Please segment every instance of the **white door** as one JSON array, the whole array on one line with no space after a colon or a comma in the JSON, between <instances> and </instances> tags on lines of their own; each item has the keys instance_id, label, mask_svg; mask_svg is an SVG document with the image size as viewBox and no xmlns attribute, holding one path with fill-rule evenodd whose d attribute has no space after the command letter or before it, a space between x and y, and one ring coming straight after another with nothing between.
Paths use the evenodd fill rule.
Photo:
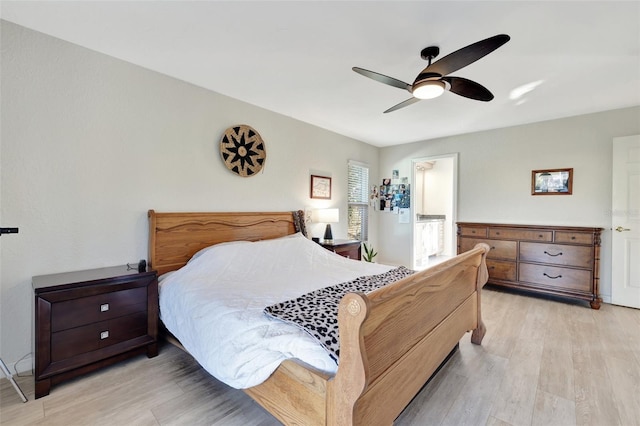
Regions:
<instances>
[{"instance_id":1,"label":"white door","mask_svg":"<svg viewBox=\"0 0 640 426\"><path fill-rule=\"evenodd\" d=\"M640 308L640 142L640 135L617 138L613 139L613 174L612 207L612 303L629 307Z\"/></svg>"}]
</instances>

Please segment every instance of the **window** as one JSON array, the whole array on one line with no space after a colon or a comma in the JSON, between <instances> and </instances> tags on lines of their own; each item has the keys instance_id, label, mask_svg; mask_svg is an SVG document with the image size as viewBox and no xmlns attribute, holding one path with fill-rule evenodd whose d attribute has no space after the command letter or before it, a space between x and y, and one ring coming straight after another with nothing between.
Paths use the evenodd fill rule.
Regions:
<instances>
[{"instance_id":1,"label":"window","mask_svg":"<svg viewBox=\"0 0 640 426\"><path fill-rule=\"evenodd\" d=\"M368 229L369 175L369 170L368 165L353 161L349 161L348 166L348 238L363 241L368 241Z\"/></svg>"}]
</instances>

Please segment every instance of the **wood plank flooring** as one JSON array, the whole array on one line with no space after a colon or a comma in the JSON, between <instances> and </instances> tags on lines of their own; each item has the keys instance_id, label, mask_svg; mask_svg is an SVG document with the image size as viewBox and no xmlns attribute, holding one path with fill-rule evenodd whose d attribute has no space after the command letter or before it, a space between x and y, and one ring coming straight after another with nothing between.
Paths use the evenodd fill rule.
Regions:
<instances>
[{"instance_id":1,"label":"wood plank flooring","mask_svg":"<svg viewBox=\"0 0 640 426\"><path fill-rule=\"evenodd\" d=\"M486 287L482 294L483 314L488 329L482 346L471 345L469 334L463 337L459 350L396 420L395 425L538 425L542 426L589 425L640 425L640 311L606 304L598 312L583 304L576 304L498 291ZM275 425L279 423L241 391L230 388L211 377L188 355L169 344L161 346L159 357L151 359L142 356L54 387L49 397L33 400L33 377L16 378L30 400L23 404L7 379L0 380L0 425Z\"/></svg>"}]
</instances>

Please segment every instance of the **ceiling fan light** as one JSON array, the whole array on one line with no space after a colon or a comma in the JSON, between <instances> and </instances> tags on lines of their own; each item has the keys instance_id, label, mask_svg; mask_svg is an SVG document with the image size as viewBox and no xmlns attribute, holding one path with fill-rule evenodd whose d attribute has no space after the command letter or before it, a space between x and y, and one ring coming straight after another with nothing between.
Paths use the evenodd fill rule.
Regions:
<instances>
[{"instance_id":1,"label":"ceiling fan light","mask_svg":"<svg viewBox=\"0 0 640 426\"><path fill-rule=\"evenodd\" d=\"M430 99L435 98L443 94L445 90L445 86L444 82L437 80L428 80L423 82L418 83L413 89L412 93L414 97L421 99Z\"/></svg>"}]
</instances>

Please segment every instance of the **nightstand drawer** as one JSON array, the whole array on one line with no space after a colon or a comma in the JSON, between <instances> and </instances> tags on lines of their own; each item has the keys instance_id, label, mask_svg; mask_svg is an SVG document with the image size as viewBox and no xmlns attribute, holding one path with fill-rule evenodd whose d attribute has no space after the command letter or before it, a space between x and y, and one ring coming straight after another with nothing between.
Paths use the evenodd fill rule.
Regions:
<instances>
[{"instance_id":1,"label":"nightstand drawer","mask_svg":"<svg viewBox=\"0 0 640 426\"><path fill-rule=\"evenodd\" d=\"M51 334L51 360L54 362L66 359L138 337L143 336L147 334L147 310L140 312L110 320L95 323L58 332Z\"/></svg>"},{"instance_id":2,"label":"nightstand drawer","mask_svg":"<svg viewBox=\"0 0 640 426\"><path fill-rule=\"evenodd\" d=\"M358 260L360 260L360 245L358 244L359 245L354 245L336 248L334 251L335 253L347 258Z\"/></svg>"},{"instance_id":3,"label":"nightstand drawer","mask_svg":"<svg viewBox=\"0 0 640 426\"><path fill-rule=\"evenodd\" d=\"M330 243L320 243L324 248L337 254L344 257L355 260L361 260L361 242L356 240L335 240Z\"/></svg>"},{"instance_id":4,"label":"nightstand drawer","mask_svg":"<svg viewBox=\"0 0 640 426\"><path fill-rule=\"evenodd\" d=\"M139 287L130 289L65 301L53 303L51 308L52 312L51 324L53 332L64 330L100 321L104 321L137 312L146 312L147 302L147 287Z\"/></svg>"}]
</instances>

